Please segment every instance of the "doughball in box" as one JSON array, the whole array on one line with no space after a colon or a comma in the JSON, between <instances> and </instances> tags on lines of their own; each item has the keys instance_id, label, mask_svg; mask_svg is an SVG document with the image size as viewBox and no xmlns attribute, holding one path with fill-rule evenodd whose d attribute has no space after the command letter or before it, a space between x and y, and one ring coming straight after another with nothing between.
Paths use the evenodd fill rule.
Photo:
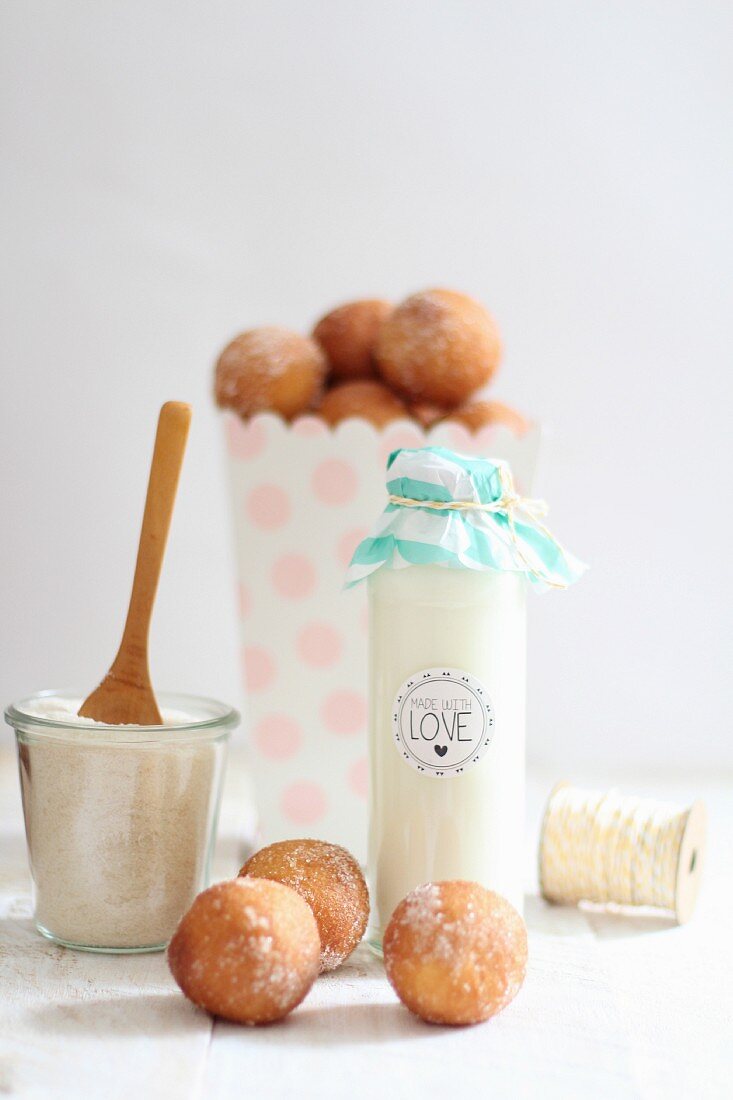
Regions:
<instances>
[{"instance_id":1,"label":"doughball in box","mask_svg":"<svg viewBox=\"0 0 733 1100\"><path fill-rule=\"evenodd\" d=\"M306 337L278 326L267 326L247 331L234 338L221 352L215 368L215 395L218 406L232 409L245 418L260 412L273 411L288 420L313 408L320 399L327 371L326 357L318 344Z\"/></svg>"},{"instance_id":2,"label":"doughball in box","mask_svg":"<svg viewBox=\"0 0 733 1100\"><path fill-rule=\"evenodd\" d=\"M406 407L399 397L381 382L374 380L362 380L340 384L327 392L317 412L329 425L334 426L347 418L363 418L379 429L392 421L409 416Z\"/></svg>"},{"instance_id":3,"label":"doughball in box","mask_svg":"<svg viewBox=\"0 0 733 1100\"><path fill-rule=\"evenodd\" d=\"M412 295L394 310L381 327L375 352L378 370L384 380L411 402L433 404L448 409L466 402L475 391L489 382L497 370L501 355L501 342L497 326L486 309L467 295L445 289L435 289Z\"/></svg>"},{"instance_id":4,"label":"doughball in box","mask_svg":"<svg viewBox=\"0 0 733 1100\"><path fill-rule=\"evenodd\" d=\"M463 424L470 432L474 433L485 427L492 427L498 425L506 425L515 436L521 436L527 432L530 426L528 420L520 413L504 403L497 401L484 400L471 402L451 412L446 419L451 422L457 422Z\"/></svg>"},{"instance_id":5,"label":"doughball in box","mask_svg":"<svg viewBox=\"0 0 733 1100\"><path fill-rule=\"evenodd\" d=\"M315 326L312 336L323 349L328 359L332 378L336 381L348 381L373 377L376 373L373 357L374 348L382 324L393 308L391 303L380 299L364 299L345 304L327 313Z\"/></svg>"}]
</instances>

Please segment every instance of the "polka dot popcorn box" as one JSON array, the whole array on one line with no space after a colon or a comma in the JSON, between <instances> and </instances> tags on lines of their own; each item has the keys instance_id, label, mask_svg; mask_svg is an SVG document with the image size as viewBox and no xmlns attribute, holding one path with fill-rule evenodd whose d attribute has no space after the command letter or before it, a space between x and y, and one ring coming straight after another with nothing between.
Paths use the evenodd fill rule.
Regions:
<instances>
[{"instance_id":1,"label":"polka dot popcorn box","mask_svg":"<svg viewBox=\"0 0 733 1100\"><path fill-rule=\"evenodd\" d=\"M308 415L289 425L273 414L261 414L246 422L227 412L225 422L236 539L246 723L259 824L259 843L309 835L343 844L363 863L366 855L367 728L367 626L366 585L344 591L344 577L354 549L384 508L386 459L395 448L441 445L464 453L502 458L510 463L519 492L528 494L532 487L540 434L536 426L519 439L502 425L471 435L460 425L440 425L426 432L413 422L395 422L380 431L363 420L348 420L332 430L321 419Z\"/></svg>"}]
</instances>

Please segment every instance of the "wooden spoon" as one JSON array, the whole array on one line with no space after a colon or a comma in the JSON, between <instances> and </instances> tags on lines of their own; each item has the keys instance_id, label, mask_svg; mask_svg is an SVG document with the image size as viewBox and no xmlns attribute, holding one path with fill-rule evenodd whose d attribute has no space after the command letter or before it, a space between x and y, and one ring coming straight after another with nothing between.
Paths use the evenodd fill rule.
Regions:
<instances>
[{"instance_id":1,"label":"wooden spoon","mask_svg":"<svg viewBox=\"0 0 733 1100\"><path fill-rule=\"evenodd\" d=\"M149 629L191 418L191 407L186 403L168 402L160 410L130 603L121 644L111 667L103 681L85 700L78 712L80 716L108 724L160 725L162 720L150 679L148 660L148 641Z\"/></svg>"}]
</instances>

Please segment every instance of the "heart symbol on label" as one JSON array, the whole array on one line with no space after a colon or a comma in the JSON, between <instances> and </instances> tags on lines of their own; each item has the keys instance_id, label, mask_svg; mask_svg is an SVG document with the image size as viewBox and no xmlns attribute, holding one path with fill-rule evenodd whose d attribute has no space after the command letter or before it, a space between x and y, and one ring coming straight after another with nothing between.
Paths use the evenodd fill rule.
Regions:
<instances>
[{"instance_id":1,"label":"heart symbol on label","mask_svg":"<svg viewBox=\"0 0 733 1100\"><path fill-rule=\"evenodd\" d=\"M434 749L436 753L439 757L443 757L447 752L447 746L434 745Z\"/></svg>"}]
</instances>

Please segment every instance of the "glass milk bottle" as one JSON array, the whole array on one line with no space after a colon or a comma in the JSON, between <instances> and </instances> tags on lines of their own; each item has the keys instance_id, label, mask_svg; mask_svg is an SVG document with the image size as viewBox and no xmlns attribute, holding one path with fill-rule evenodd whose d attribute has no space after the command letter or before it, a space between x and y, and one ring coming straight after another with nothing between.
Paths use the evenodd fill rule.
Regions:
<instances>
[{"instance_id":1,"label":"glass milk bottle","mask_svg":"<svg viewBox=\"0 0 733 1100\"><path fill-rule=\"evenodd\" d=\"M394 908L411 889L423 882L457 879L476 881L502 894L522 911L525 744L526 601L528 580L542 587L565 587L583 568L562 551L546 529L535 522L536 504L516 497L508 468L500 463L455 454L442 448L397 451L391 456L387 474L388 506L371 537L360 543L350 567L348 584L368 577L369 621L370 741L369 872L372 915L369 940L376 949Z\"/></svg>"}]
</instances>

